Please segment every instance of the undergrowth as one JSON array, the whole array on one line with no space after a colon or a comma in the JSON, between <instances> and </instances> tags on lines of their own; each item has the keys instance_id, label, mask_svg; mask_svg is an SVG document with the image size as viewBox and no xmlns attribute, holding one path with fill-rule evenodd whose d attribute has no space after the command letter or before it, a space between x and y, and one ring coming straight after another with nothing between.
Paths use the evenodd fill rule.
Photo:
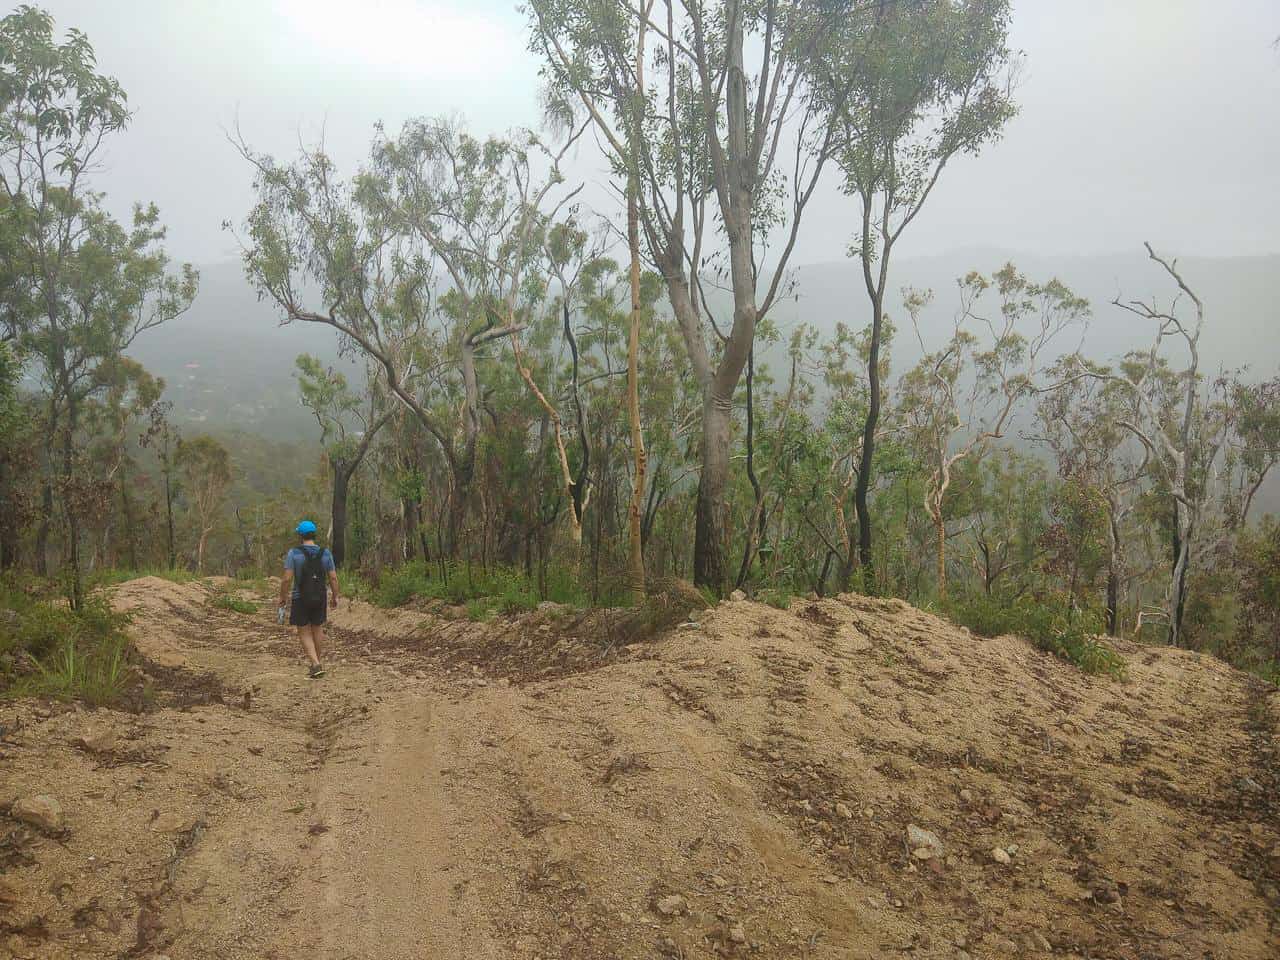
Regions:
<instances>
[{"instance_id":1,"label":"undergrowth","mask_svg":"<svg viewBox=\"0 0 1280 960\"><path fill-rule=\"evenodd\" d=\"M552 568L547 570L540 584L538 576L530 577L519 569L503 566L491 566L486 569L478 565L453 562L443 564L412 561L399 567L383 571L376 586L370 586L352 575L341 576L341 581L349 596L364 596L381 607L397 607L414 600L436 601L465 606L470 619L484 619L494 612L506 614L532 610L541 602L549 601L584 609L591 605L589 593L568 568Z\"/></svg>"},{"instance_id":2,"label":"undergrowth","mask_svg":"<svg viewBox=\"0 0 1280 960\"><path fill-rule=\"evenodd\" d=\"M257 603L238 597L231 593L222 591L215 594L209 601L212 606L242 614L252 614L258 610Z\"/></svg>"},{"instance_id":3,"label":"undergrowth","mask_svg":"<svg viewBox=\"0 0 1280 960\"><path fill-rule=\"evenodd\" d=\"M126 690L129 648L126 632L129 616L112 610L104 596L91 594L78 610L72 610L67 604L0 582L0 695L11 697L38 696L81 700L95 706L119 703Z\"/></svg>"},{"instance_id":4,"label":"undergrowth","mask_svg":"<svg viewBox=\"0 0 1280 960\"><path fill-rule=\"evenodd\" d=\"M759 591L757 599L761 602L780 610L788 610L793 598L792 592L785 588L766 588Z\"/></svg>"},{"instance_id":5,"label":"undergrowth","mask_svg":"<svg viewBox=\"0 0 1280 960\"><path fill-rule=\"evenodd\" d=\"M945 608L946 614L954 621L985 637L994 637L1007 634L1021 636L1037 647L1092 674L1105 674L1117 679L1124 678L1126 667L1123 657L1111 648L1101 636L1101 617L1090 611L1077 611L1069 617L1061 605L1022 598L1011 599L985 595L975 595L951 601Z\"/></svg>"}]
</instances>

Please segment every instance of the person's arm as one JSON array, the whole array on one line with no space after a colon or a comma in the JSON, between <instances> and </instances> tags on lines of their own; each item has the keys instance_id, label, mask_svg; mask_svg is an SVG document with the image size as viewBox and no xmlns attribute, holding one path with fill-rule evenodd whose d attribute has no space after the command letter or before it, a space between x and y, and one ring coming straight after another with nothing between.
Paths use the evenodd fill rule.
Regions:
<instances>
[{"instance_id":1,"label":"person's arm","mask_svg":"<svg viewBox=\"0 0 1280 960\"><path fill-rule=\"evenodd\" d=\"M337 610L340 592L340 586L336 571L336 564L330 551L326 548L323 554L323 560L327 573L327 577L329 586L330 602L330 606Z\"/></svg>"},{"instance_id":2,"label":"person's arm","mask_svg":"<svg viewBox=\"0 0 1280 960\"><path fill-rule=\"evenodd\" d=\"M293 579L293 571L291 566L287 564L282 575L278 600L278 606L282 607L286 606L289 597L291 593L291 586Z\"/></svg>"}]
</instances>

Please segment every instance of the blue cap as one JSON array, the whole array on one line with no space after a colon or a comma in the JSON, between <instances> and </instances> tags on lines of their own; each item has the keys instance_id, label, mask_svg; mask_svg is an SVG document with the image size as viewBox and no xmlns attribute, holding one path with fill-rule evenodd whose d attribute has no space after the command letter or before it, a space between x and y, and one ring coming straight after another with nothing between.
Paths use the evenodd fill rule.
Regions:
<instances>
[{"instance_id":1,"label":"blue cap","mask_svg":"<svg viewBox=\"0 0 1280 960\"><path fill-rule=\"evenodd\" d=\"M296 528L296 533L300 535L306 535L315 534L317 529L315 523L309 520L302 520Z\"/></svg>"}]
</instances>

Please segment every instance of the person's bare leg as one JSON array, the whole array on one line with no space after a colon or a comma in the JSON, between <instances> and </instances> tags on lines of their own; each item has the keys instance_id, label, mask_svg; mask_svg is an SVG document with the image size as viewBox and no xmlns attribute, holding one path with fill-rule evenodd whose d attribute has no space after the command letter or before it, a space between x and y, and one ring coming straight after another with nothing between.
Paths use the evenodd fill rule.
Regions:
<instances>
[{"instance_id":1,"label":"person's bare leg","mask_svg":"<svg viewBox=\"0 0 1280 960\"><path fill-rule=\"evenodd\" d=\"M325 640L325 629L323 625L316 625L312 627L313 641L313 646L316 656L317 663L323 655Z\"/></svg>"},{"instance_id":2,"label":"person's bare leg","mask_svg":"<svg viewBox=\"0 0 1280 960\"><path fill-rule=\"evenodd\" d=\"M304 652L312 666L319 665L319 659L317 653L317 649L314 637L314 632L319 629L308 626L298 626L298 633Z\"/></svg>"}]
</instances>

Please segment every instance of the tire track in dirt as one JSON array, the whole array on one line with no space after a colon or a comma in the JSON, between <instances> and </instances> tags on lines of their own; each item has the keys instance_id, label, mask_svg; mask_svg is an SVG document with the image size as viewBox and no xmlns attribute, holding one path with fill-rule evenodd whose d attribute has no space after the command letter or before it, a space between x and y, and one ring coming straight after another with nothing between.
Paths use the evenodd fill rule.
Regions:
<instances>
[{"instance_id":1,"label":"tire track in dirt","mask_svg":"<svg viewBox=\"0 0 1280 960\"><path fill-rule=\"evenodd\" d=\"M353 755L364 757L343 767L327 763L316 776L313 799L319 823L327 827L316 844L322 893L309 901L276 947L283 956L297 946L327 960L414 960L425 956L442 960L486 960L502 956L485 919L470 908L462 894L465 855L455 845L443 805L448 792L440 777L441 764L449 762L430 697L417 695L375 711L369 723L336 744L360 747ZM300 932L307 942L296 942Z\"/></svg>"}]
</instances>

